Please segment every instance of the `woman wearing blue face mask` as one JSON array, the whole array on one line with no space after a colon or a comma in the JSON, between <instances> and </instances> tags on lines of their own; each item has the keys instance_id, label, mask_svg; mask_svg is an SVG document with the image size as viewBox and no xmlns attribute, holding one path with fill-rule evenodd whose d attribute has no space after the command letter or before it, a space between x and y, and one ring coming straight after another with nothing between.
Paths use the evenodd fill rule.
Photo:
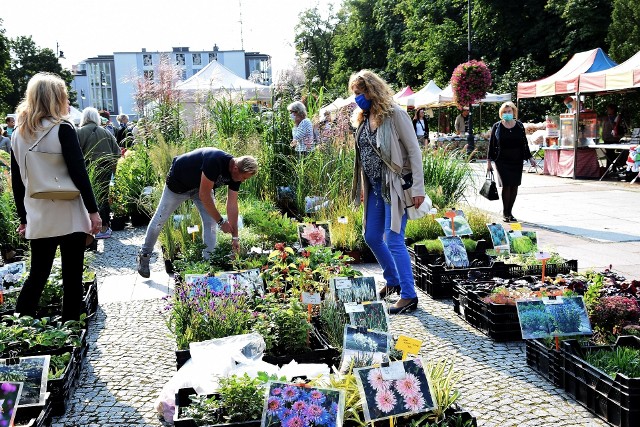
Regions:
<instances>
[{"instance_id":1,"label":"woman wearing blue face mask","mask_svg":"<svg viewBox=\"0 0 640 427\"><path fill-rule=\"evenodd\" d=\"M391 89L378 75L368 70L363 70L351 76L348 88L356 95L355 99L359 108L353 113L356 127L356 154L352 198L357 206L363 197L364 205L363 231L365 240L382 268L386 285L379 293L381 298L399 291L401 297L388 311L393 314L416 310L418 302L410 260L404 241L405 226L407 221L406 206L403 190L409 187L415 207L419 207L425 200L424 181L421 150L411 120L405 111L393 102Z\"/></svg>"},{"instance_id":2,"label":"woman wearing blue face mask","mask_svg":"<svg viewBox=\"0 0 640 427\"><path fill-rule=\"evenodd\" d=\"M292 133L293 139L290 146L295 149L300 154L307 153L313 149L313 124L307 117L307 113L306 108L303 103L299 101L296 101L287 106L291 118L294 122L294 126L292 129Z\"/></svg>"},{"instance_id":3,"label":"woman wearing blue face mask","mask_svg":"<svg viewBox=\"0 0 640 427\"><path fill-rule=\"evenodd\" d=\"M518 222L512 214L512 210L522 178L523 160L529 160L531 165L535 167L535 162L530 152L523 123L517 120L517 107L511 102L504 102L499 109L500 120L492 126L490 141L488 150L487 171L492 171L492 160L495 164L498 174L498 185L502 186L503 217L505 222Z\"/></svg>"}]
</instances>

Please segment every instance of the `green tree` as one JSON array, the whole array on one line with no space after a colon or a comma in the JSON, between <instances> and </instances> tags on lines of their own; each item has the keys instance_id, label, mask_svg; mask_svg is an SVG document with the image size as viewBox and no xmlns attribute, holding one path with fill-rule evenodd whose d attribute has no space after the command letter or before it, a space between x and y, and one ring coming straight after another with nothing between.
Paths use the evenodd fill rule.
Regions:
<instances>
[{"instance_id":1,"label":"green tree","mask_svg":"<svg viewBox=\"0 0 640 427\"><path fill-rule=\"evenodd\" d=\"M622 62L632 56L640 50L640 9L636 0L613 0L612 7L611 22L608 29L607 41L609 46L609 53L615 61Z\"/></svg>"},{"instance_id":2,"label":"green tree","mask_svg":"<svg viewBox=\"0 0 640 427\"><path fill-rule=\"evenodd\" d=\"M76 93L70 89L70 84L73 79L72 75L69 71L62 68L55 54L51 49L38 47L30 36L18 36L17 38L11 39L9 44L11 53L11 66L7 74L12 84L9 90L1 95L3 101L8 104L10 109L14 109L21 100L25 93L28 81L31 77L39 72L50 72L59 75L67 84L69 91L69 97L72 104L76 102Z\"/></svg>"},{"instance_id":3,"label":"green tree","mask_svg":"<svg viewBox=\"0 0 640 427\"><path fill-rule=\"evenodd\" d=\"M326 86L330 78L331 67L334 60L333 45L333 36L337 22L337 18L333 12L331 5L327 16L323 18L317 6L301 13L295 29L295 38L296 50L301 57L304 55L305 72L308 86L316 88Z\"/></svg>"},{"instance_id":4,"label":"green tree","mask_svg":"<svg viewBox=\"0 0 640 427\"><path fill-rule=\"evenodd\" d=\"M352 73L365 68L381 73L384 77L387 61L387 49L384 32L371 23L375 22L374 14L375 2L368 0L346 0L337 16L338 22L333 40L335 59L332 69L332 76L331 85L343 89L345 93L349 77Z\"/></svg>"},{"instance_id":5,"label":"green tree","mask_svg":"<svg viewBox=\"0 0 640 427\"><path fill-rule=\"evenodd\" d=\"M9 105L1 94L5 94L11 90L11 81L9 80L8 73L10 66L10 41L5 35L5 31L2 27L2 20L0 17L0 114L4 115L5 114L13 111Z\"/></svg>"}]
</instances>

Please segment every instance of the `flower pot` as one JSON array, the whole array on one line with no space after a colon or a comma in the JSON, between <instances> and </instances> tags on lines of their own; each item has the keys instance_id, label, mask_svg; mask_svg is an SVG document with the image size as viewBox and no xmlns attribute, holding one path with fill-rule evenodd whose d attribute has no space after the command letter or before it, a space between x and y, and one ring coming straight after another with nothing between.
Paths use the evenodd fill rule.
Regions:
<instances>
[{"instance_id":1,"label":"flower pot","mask_svg":"<svg viewBox=\"0 0 640 427\"><path fill-rule=\"evenodd\" d=\"M120 231L124 229L129 216L122 216L114 216L110 221L110 228L114 231Z\"/></svg>"},{"instance_id":2,"label":"flower pot","mask_svg":"<svg viewBox=\"0 0 640 427\"><path fill-rule=\"evenodd\" d=\"M350 262L353 264L358 264L362 262L361 260L361 256L362 254L360 250L352 250L348 251L342 251L345 255L350 257L354 259Z\"/></svg>"}]
</instances>

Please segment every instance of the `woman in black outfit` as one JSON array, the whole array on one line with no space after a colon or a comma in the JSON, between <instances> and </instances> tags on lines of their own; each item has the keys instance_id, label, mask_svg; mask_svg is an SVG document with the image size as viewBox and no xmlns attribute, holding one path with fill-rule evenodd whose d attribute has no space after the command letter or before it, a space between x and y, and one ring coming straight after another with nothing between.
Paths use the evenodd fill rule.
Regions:
<instances>
[{"instance_id":1,"label":"woman in black outfit","mask_svg":"<svg viewBox=\"0 0 640 427\"><path fill-rule=\"evenodd\" d=\"M535 163L530 152L523 123L517 120L517 107L511 102L504 102L499 110L500 121L493 125L488 149L487 172L492 171L492 160L495 164L498 174L498 185L502 186L503 217L505 222L518 222L512 215L512 210L521 181L524 160L529 160L533 167Z\"/></svg>"},{"instance_id":2,"label":"woman in black outfit","mask_svg":"<svg viewBox=\"0 0 640 427\"><path fill-rule=\"evenodd\" d=\"M426 146L430 143L429 134L429 129L427 121L425 117L425 108L420 108L415 111L413 122L413 126L419 143L421 147Z\"/></svg>"}]
</instances>

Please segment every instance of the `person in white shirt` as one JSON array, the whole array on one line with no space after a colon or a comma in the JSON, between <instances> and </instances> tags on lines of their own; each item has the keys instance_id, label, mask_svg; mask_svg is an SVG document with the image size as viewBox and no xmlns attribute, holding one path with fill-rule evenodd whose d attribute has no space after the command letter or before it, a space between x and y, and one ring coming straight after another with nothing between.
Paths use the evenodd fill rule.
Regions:
<instances>
[{"instance_id":1,"label":"person in white shirt","mask_svg":"<svg viewBox=\"0 0 640 427\"><path fill-rule=\"evenodd\" d=\"M416 110L413 120L413 125L418 141L421 146L426 146L430 143L429 134L429 128L427 120L425 116L425 108L420 108Z\"/></svg>"},{"instance_id":2,"label":"person in white shirt","mask_svg":"<svg viewBox=\"0 0 640 427\"><path fill-rule=\"evenodd\" d=\"M313 132L313 124L307 117L307 113L306 108L303 103L299 101L295 101L287 107L292 119L294 122L294 126L292 129L292 136L291 147L300 154L309 152L314 149Z\"/></svg>"}]
</instances>

